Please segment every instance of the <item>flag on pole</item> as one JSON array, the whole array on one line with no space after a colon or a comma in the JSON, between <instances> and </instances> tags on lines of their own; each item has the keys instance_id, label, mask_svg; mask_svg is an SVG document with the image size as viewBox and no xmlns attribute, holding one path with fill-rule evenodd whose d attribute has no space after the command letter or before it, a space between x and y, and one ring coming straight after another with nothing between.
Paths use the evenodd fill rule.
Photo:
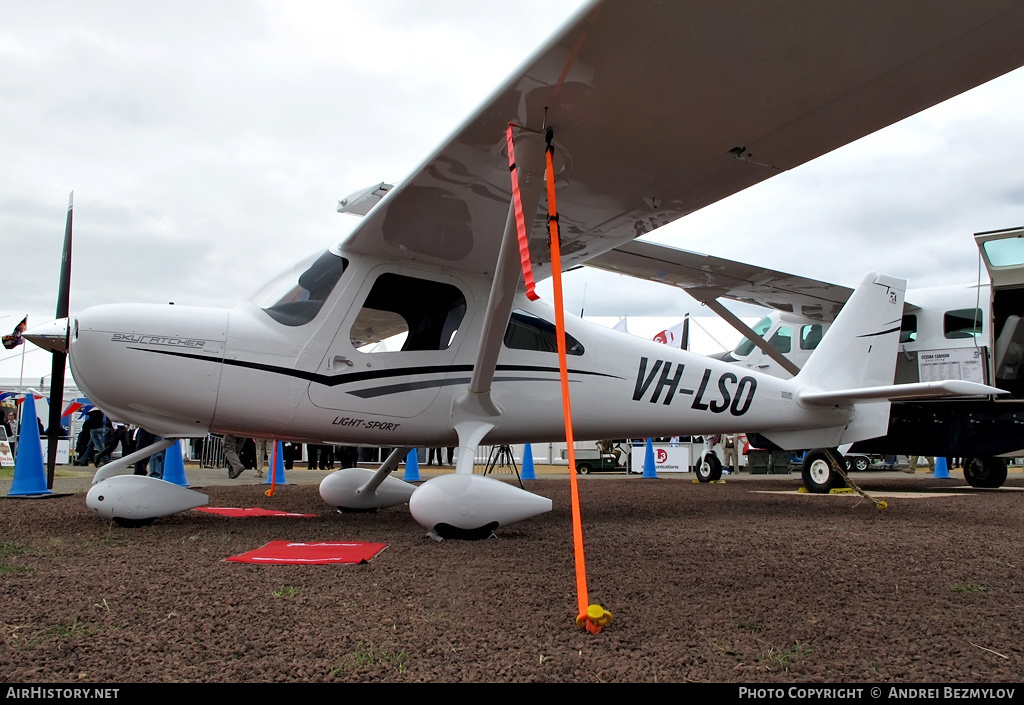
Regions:
<instances>
[{"instance_id":1,"label":"flag on pole","mask_svg":"<svg viewBox=\"0 0 1024 705\"><path fill-rule=\"evenodd\" d=\"M12 334L2 336L2 343L4 348L9 350L13 349L24 342L22 335L27 327L27 315L14 329Z\"/></svg>"},{"instance_id":2,"label":"flag on pole","mask_svg":"<svg viewBox=\"0 0 1024 705\"><path fill-rule=\"evenodd\" d=\"M69 404L69 406L62 412L61 418L64 418L86 407L86 405L80 402L74 401Z\"/></svg>"},{"instance_id":3,"label":"flag on pole","mask_svg":"<svg viewBox=\"0 0 1024 705\"><path fill-rule=\"evenodd\" d=\"M684 347L684 340L687 336L688 330L688 319L684 319L682 322L658 333L653 338L654 341L671 347L680 348Z\"/></svg>"}]
</instances>

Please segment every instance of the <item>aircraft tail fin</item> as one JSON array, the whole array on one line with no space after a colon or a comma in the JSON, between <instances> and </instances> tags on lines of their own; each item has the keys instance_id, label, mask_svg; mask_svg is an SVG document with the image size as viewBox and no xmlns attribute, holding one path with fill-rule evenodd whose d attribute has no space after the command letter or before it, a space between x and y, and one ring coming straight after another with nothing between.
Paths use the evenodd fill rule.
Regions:
<instances>
[{"instance_id":1,"label":"aircraft tail fin","mask_svg":"<svg viewBox=\"0 0 1024 705\"><path fill-rule=\"evenodd\" d=\"M797 388L796 397L803 404L835 406L855 405L849 423L831 428L763 434L782 448L803 448L834 447L859 440L885 435L888 429L889 403L875 395L869 400L873 403L858 403L862 398L853 398L852 390L868 388L888 388L893 385L906 285L905 280L881 274L867 273L803 368L792 380Z\"/></svg>"},{"instance_id":2,"label":"aircraft tail fin","mask_svg":"<svg viewBox=\"0 0 1024 705\"><path fill-rule=\"evenodd\" d=\"M870 273L864 277L795 380L802 387L824 392L893 385L906 285L905 280L880 274Z\"/></svg>"}]
</instances>

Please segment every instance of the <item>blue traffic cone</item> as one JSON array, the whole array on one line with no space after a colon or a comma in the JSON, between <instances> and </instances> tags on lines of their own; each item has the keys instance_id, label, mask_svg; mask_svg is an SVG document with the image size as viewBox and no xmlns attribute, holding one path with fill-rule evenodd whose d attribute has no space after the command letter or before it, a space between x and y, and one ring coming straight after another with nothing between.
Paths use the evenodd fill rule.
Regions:
<instances>
[{"instance_id":1,"label":"blue traffic cone","mask_svg":"<svg viewBox=\"0 0 1024 705\"><path fill-rule=\"evenodd\" d=\"M47 486L39 432L33 394L29 394L24 399L22 413L12 486L8 496L43 495L52 494Z\"/></svg>"},{"instance_id":2,"label":"blue traffic cone","mask_svg":"<svg viewBox=\"0 0 1024 705\"><path fill-rule=\"evenodd\" d=\"M523 454L521 479L537 479L535 472L534 462L531 444L525 444Z\"/></svg>"},{"instance_id":3,"label":"blue traffic cone","mask_svg":"<svg viewBox=\"0 0 1024 705\"><path fill-rule=\"evenodd\" d=\"M405 472L403 479L407 482L418 482L422 480L419 473L418 452L418 448L413 448L408 454L406 458Z\"/></svg>"},{"instance_id":4,"label":"blue traffic cone","mask_svg":"<svg viewBox=\"0 0 1024 705\"><path fill-rule=\"evenodd\" d=\"M642 477L657 479L656 469L654 455L653 444L651 438L646 438L646 449L645 454L644 469Z\"/></svg>"},{"instance_id":5,"label":"blue traffic cone","mask_svg":"<svg viewBox=\"0 0 1024 705\"><path fill-rule=\"evenodd\" d=\"M285 478L283 442L278 441L275 445L275 447L271 461L272 468L268 471L266 481L262 484L268 484L283 485L288 484Z\"/></svg>"},{"instance_id":6,"label":"blue traffic cone","mask_svg":"<svg viewBox=\"0 0 1024 705\"><path fill-rule=\"evenodd\" d=\"M162 479L182 487L190 487L186 477L182 454L181 441L179 440L165 450L163 475Z\"/></svg>"},{"instance_id":7,"label":"blue traffic cone","mask_svg":"<svg viewBox=\"0 0 1024 705\"><path fill-rule=\"evenodd\" d=\"M935 458L935 465L933 475L933 479L949 479L950 477L948 470L948 466L945 457L940 456Z\"/></svg>"}]
</instances>

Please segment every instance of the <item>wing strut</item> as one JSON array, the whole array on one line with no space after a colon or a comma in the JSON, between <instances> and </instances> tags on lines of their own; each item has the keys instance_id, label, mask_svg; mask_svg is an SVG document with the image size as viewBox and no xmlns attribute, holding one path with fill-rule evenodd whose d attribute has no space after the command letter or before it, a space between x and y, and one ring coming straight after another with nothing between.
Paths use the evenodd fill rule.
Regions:
<instances>
[{"instance_id":1,"label":"wing strut","mask_svg":"<svg viewBox=\"0 0 1024 705\"><path fill-rule=\"evenodd\" d=\"M758 335L738 317L722 305L717 299L711 298L705 300L698 299L731 325L773 360L794 376L799 373L800 369L766 341Z\"/></svg>"},{"instance_id":2,"label":"wing strut","mask_svg":"<svg viewBox=\"0 0 1024 705\"><path fill-rule=\"evenodd\" d=\"M537 133L524 131L518 138L518 151L514 158L515 169L513 173L518 183L519 201L510 204L484 317L479 344L469 387L454 399L451 415L451 425L458 435L460 449L455 473L472 474L476 450L483 437L500 423L502 412L491 400L491 386L504 335L512 310L520 275L521 264L518 251L518 219L531 223L539 205L544 183L544 138Z\"/></svg>"}]
</instances>

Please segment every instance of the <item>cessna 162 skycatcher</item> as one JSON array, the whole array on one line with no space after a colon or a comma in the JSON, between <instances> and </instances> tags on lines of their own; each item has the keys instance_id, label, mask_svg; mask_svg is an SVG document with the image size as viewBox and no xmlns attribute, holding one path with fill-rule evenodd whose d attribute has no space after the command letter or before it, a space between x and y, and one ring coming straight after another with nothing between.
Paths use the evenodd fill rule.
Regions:
<instances>
[{"instance_id":1,"label":"cessna 162 skycatcher","mask_svg":"<svg viewBox=\"0 0 1024 705\"><path fill-rule=\"evenodd\" d=\"M420 524L443 535L473 536L550 509L550 500L471 472L477 444L555 440L563 436L553 308L520 292L522 252L539 277L552 273L543 203L546 150L552 147L564 268L574 266L694 211L1024 64L1024 5L1014 0L865 0L853 4L795 0L755 4L700 0L669 2L609 0L590 4L516 73L404 183L351 198L351 207L380 197L349 238L269 285L262 297L229 310L147 305L113 305L91 308L30 336L52 348L68 348L75 379L91 400L112 416L171 439L216 432L307 441L388 446L396 449L377 472L349 468L325 478L320 494L334 506L366 509L405 503ZM577 439L731 431L758 431L784 448L832 447L885 433L890 399L952 394L997 395L995 387L959 381L892 386L903 299L903 281L873 273L864 280L799 376L785 380L625 336L570 318L565 328ZM205 496L158 480L116 473L160 444L99 469L86 502L102 516L141 522L205 503ZM415 487L388 476L410 447L460 445L457 471ZM375 342L404 334L400 350L379 352ZM516 165L510 170L506 129L512 124ZM510 171L517 176L520 207L514 203ZM517 214L525 225L522 250L517 241Z\"/></svg>"}]
</instances>

